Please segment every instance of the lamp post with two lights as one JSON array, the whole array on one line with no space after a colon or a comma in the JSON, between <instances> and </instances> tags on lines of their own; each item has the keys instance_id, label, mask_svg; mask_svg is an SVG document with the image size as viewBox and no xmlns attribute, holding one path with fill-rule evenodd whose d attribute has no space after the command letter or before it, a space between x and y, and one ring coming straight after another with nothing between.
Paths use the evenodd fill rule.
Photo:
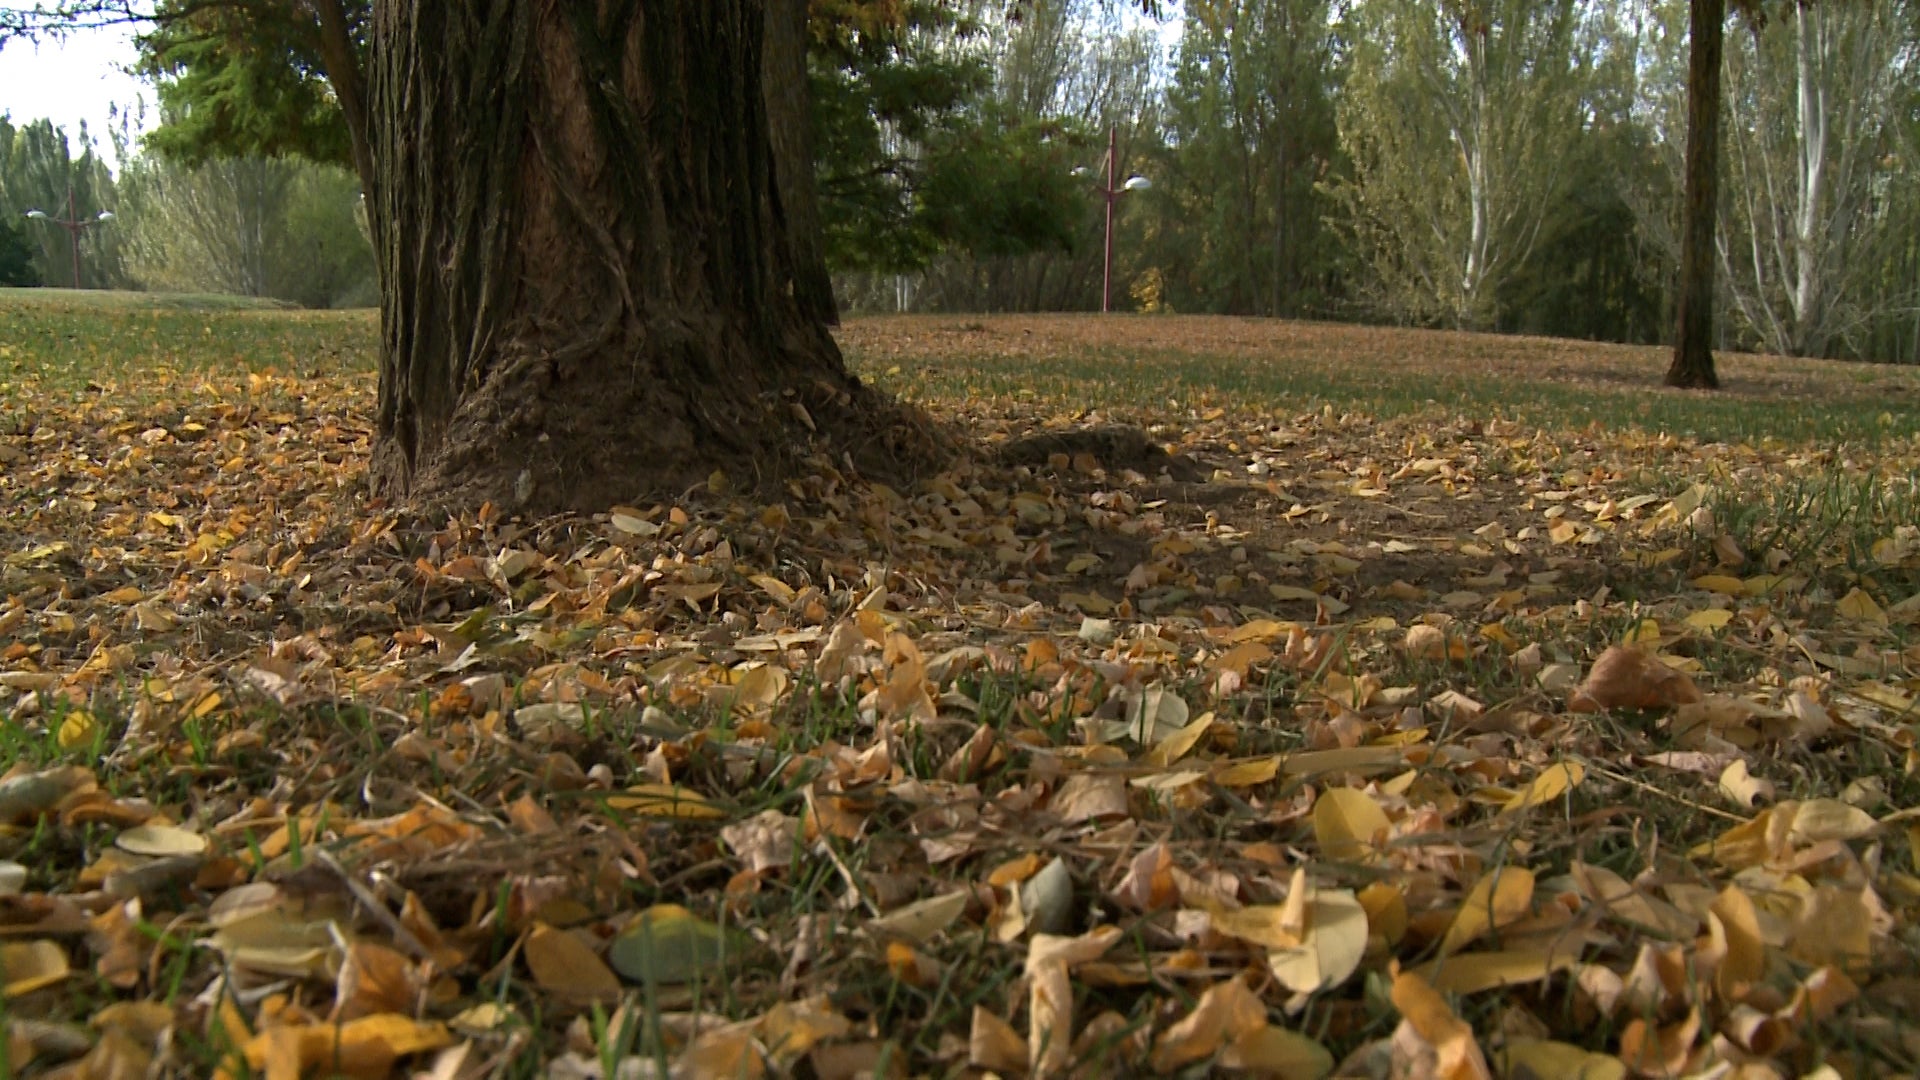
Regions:
<instances>
[{"instance_id":1,"label":"lamp post with two lights","mask_svg":"<svg viewBox=\"0 0 1920 1080\"><path fill-rule=\"evenodd\" d=\"M1106 158L1106 175L1104 185L1099 189L1105 198L1105 239L1104 243L1102 313L1110 313L1113 258L1114 220L1115 205L1119 198L1127 193L1147 190L1152 185L1147 177L1137 174L1129 176L1123 183L1117 184L1117 126L1110 126L1108 148ZM1075 170L1078 175L1086 176L1088 171L1083 167Z\"/></svg>"},{"instance_id":2,"label":"lamp post with two lights","mask_svg":"<svg viewBox=\"0 0 1920 1080\"><path fill-rule=\"evenodd\" d=\"M70 234L73 280L73 288L78 291L81 287L79 238L82 232L112 220L115 216L110 211L102 210L95 217L82 219L78 215L73 188L69 185L67 194L69 209L67 218L54 217L39 209L30 209L24 213L27 218L46 222L64 229Z\"/></svg>"}]
</instances>

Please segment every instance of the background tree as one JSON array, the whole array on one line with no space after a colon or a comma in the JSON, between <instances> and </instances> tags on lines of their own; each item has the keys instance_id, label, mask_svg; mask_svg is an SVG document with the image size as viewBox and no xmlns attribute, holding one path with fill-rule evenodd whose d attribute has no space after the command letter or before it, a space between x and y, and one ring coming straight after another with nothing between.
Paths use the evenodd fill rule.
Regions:
<instances>
[{"instance_id":1,"label":"background tree","mask_svg":"<svg viewBox=\"0 0 1920 1080\"><path fill-rule=\"evenodd\" d=\"M1021 160L1048 183L1046 244L992 248L977 245L951 250L934 261L919 278L913 301L924 309L957 311L1098 310L1101 298L1104 214L1096 183L1104 178L1108 130L1118 131L1118 174L1123 177L1142 166L1160 144L1156 43L1150 30L1123 14L1132 9L1094 0L1032 0L1011 12L996 14L987 37L994 80L983 110L1022 136ZM1150 217L1131 195L1116 219L1115 302L1126 307L1133 278L1144 268ZM957 156L949 173L957 187L966 185L967 162ZM1038 226L1043 219L1030 211L1025 219ZM1004 179L1013 180L1003 165L994 165Z\"/></svg>"},{"instance_id":2,"label":"background tree","mask_svg":"<svg viewBox=\"0 0 1920 1080\"><path fill-rule=\"evenodd\" d=\"M848 460L888 473L912 448L887 436L918 429L882 426L886 406L847 372L827 330L796 303L789 228L776 185L762 79L763 8L750 0L651 5L541 5L515 0L437 6L383 1L374 5L368 78L371 157L378 169L369 203L381 266L383 353L372 478L378 493L494 502L517 509L595 508L707 480L716 467L738 482L795 465L817 438L836 452L809 467L814 475Z\"/></svg>"},{"instance_id":3,"label":"background tree","mask_svg":"<svg viewBox=\"0 0 1920 1080\"><path fill-rule=\"evenodd\" d=\"M11 223L32 208L61 219L73 213L84 220L118 208L113 177L84 126L71 143L65 130L44 119L16 127L0 116L0 141L7 149L0 157L0 210ZM80 281L83 289L118 288L129 284L124 267L124 228L117 222L84 230L79 237ZM43 222L25 222L21 231L31 250L33 269L41 281L65 288L74 280L73 243L68 231ZM80 153L72 153L76 142Z\"/></svg>"},{"instance_id":4,"label":"background tree","mask_svg":"<svg viewBox=\"0 0 1920 1080\"><path fill-rule=\"evenodd\" d=\"M817 20L812 65L813 124L826 260L836 270L892 275L921 270L939 252L956 250L988 255L1020 252L1065 243L1075 193L1065 164L1045 148L1051 132L999 107L987 97L992 84L992 66L975 45L979 24L937 3L910 3L896 10Z\"/></svg>"},{"instance_id":5,"label":"background tree","mask_svg":"<svg viewBox=\"0 0 1920 1080\"><path fill-rule=\"evenodd\" d=\"M289 156L356 169L353 131L332 84L336 73L329 71L321 7L332 6L349 29L350 65L364 66L369 0L327 5L255 2L208 4L201 0L162 0L139 43L142 71L154 80L162 123L146 140L148 148L172 160L195 164L217 157L241 159Z\"/></svg>"},{"instance_id":6,"label":"background tree","mask_svg":"<svg viewBox=\"0 0 1920 1080\"><path fill-rule=\"evenodd\" d=\"M24 229L11 218L0 220L0 286L15 287L39 286L43 281L33 263L33 249L24 234Z\"/></svg>"},{"instance_id":7,"label":"background tree","mask_svg":"<svg viewBox=\"0 0 1920 1080\"><path fill-rule=\"evenodd\" d=\"M144 288L163 291L214 292L280 299L310 307L370 305L376 301L371 247L354 220L360 190L357 178L345 169L287 158L215 158L190 167L152 156L132 161L119 181L131 277Z\"/></svg>"},{"instance_id":8,"label":"background tree","mask_svg":"<svg viewBox=\"0 0 1920 1080\"><path fill-rule=\"evenodd\" d=\"M1352 176L1331 188L1344 209L1339 222L1370 278L1372 300L1382 309L1404 320L1477 328L1495 324L1499 286L1525 262L1568 181L1569 154L1584 124L1580 109L1589 58L1584 0L1368 0L1353 11L1351 66L1338 112L1342 145L1352 160Z\"/></svg>"},{"instance_id":9,"label":"background tree","mask_svg":"<svg viewBox=\"0 0 1920 1080\"><path fill-rule=\"evenodd\" d=\"M1726 0L1690 0L1686 95L1685 160L1681 217L1676 341L1672 361L1664 378L1667 385L1685 388L1714 388L1719 386L1712 355L1714 308L1714 246L1719 202L1721 89Z\"/></svg>"},{"instance_id":10,"label":"background tree","mask_svg":"<svg viewBox=\"0 0 1920 1080\"><path fill-rule=\"evenodd\" d=\"M1649 31L1644 12L1630 5L1596 7L1589 15L1589 69L1579 110L1585 119L1567 153L1567 184L1542 221L1540 236L1520 271L1507 277L1498 294L1499 330L1554 336L1649 343L1669 340L1674 327L1669 285L1676 257L1676 188L1661 156L1657 133L1640 116L1639 79L1654 58L1641 45Z\"/></svg>"},{"instance_id":11,"label":"background tree","mask_svg":"<svg viewBox=\"0 0 1920 1080\"><path fill-rule=\"evenodd\" d=\"M1900 143L1912 132L1901 128L1897 104L1912 97L1917 71L1905 3L1796 3L1752 32L1736 34L1726 53L1726 198L1718 246L1721 264L1740 324L1764 350L1791 355L1828 355L1835 343L1858 340L1874 319L1873 301L1911 308L1915 293L1891 299L1874 289L1886 260L1880 248L1904 239L1888 233L1893 211L1912 199L1914 176L1900 170Z\"/></svg>"},{"instance_id":12,"label":"background tree","mask_svg":"<svg viewBox=\"0 0 1920 1080\"><path fill-rule=\"evenodd\" d=\"M1341 159L1333 103L1338 84L1329 0L1192 0L1186 5L1181 40L1166 97L1166 152L1155 160L1149 211L1163 221L1153 253L1163 279L1163 301L1175 309L1270 315L1327 314L1333 301L1338 253L1323 220L1333 209L1321 186Z\"/></svg>"}]
</instances>

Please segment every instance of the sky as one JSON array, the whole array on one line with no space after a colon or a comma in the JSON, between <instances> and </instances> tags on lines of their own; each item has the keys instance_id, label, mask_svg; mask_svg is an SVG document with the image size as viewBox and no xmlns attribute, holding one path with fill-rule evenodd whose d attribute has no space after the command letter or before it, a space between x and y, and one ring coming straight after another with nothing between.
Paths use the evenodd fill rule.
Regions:
<instances>
[{"instance_id":1,"label":"sky","mask_svg":"<svg viewBox=\"0 0 1920 1080\"><path fill-rule=\"evenodd\" d=\"M84 120L103 154L110 162L114 157L107 134L114 105L134 113L144 97L150 128L155 120L152 87L122 70L136 59L132 28L123 26L73 32L62 41L29 42L15 39L0 48L0 113L8 114L15 126L46 117L66 129L70 142L77 139L80 122ZM145 129L135 125L135 135Z\"/></svg>"}]
</instances>

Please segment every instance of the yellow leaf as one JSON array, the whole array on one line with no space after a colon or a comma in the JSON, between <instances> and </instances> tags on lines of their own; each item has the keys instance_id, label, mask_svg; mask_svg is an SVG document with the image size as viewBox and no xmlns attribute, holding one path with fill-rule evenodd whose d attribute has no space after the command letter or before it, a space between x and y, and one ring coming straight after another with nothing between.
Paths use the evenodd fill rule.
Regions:
<instances>
[{"instance_id":1,"label":"yellow leaf","mask_svg":"<svg viewBox=\"0 0 1920 1080\"><path fill-rule=\"evenodd\" d=\"M1884 626L1888 624L1888 616L1874 598L1859 587L1854 587L1836 603L1836 611L1841 616L1855 621Z\"/></svg>"},{"instance_id":2,"label":"yellow leaf","mask_svg":"<svg viewBox=\"0 0 1920 1080\"><path fill-rule=\"evenodd\" d=\"M66 951L53 941L40 939L0 945L0 979L5 980L0 992L7 998L17 998L62 981L71 973Z\"/></svg>"},{"instance_id":3,"label":"yellow leaf","mask_svg":"<svg viewBox=\"0 0 1920 1080\"><path fill-rule=\"evenodd\" d=\"M1114 603L1096 592L1087 593L1062 593L1059 599L1061 606L1077 608L1085 613L1097 616L1107 615L1114 610Z\"/></svg>"},{"instance_id":4,"label":"yellow leaf","mask_svg":"<svg viewBox=\"0 0 1920 1080\"><path fill-rule=\"evenodd\" d=\"M1378 937L1388 946L1397 945L1408 929L1409 917L1405 895L1400 888L1386 882L1377 881L1360 890L1356 898L1366 912L1370 934Z\"/></svg>"},{"instance_id":5,"label":"yellow leaf","mask_svg":"<svg viewBox=\"0 0 1920 1080\"><path fill-rule=\"evenodd\" d=\"M791 1062L825 1040L845 1037L854 1029L847 1017L835 1011L826 995L817 995L799 1001L779 1003L762 1016L758 1024L761 1042L784 1062Z\"/></svg>"},{"instance_id":6,"label":"yellow leaf","mask_svg":"<svg viewBox=\"0 0 1920 1080\"><path fill-rule=\"evenodd\" d=\"M1573 965L1579 957L1577 944L1558 950L1531 949L1467 953L1443 957L1420 969L1436 989L1446 993L1467 994L1540 981Z\"/></svg>"},{"instance_id":7,"label":"yellow leaf","mask_svg":"<svg viewBox=\"0 0 1920 1080\"><path fill-rule=\"evenodd\" d=\"M1254 641L1267 641L1286 636L1297 624L1280 622L1269 619L1255 619L1235 629L1228 635L1227 640L1231 645Z\"/></svg>"},{"instance_id":8,"label":"yellow leaf","mask_svg":"<svg viewBox=\"0 0 1920 1080\"><path fill-rule=\"evenodd\" d=\"M244 1051L249 1066L272 1077L276 1067L287 1069L286 1076L314 1072L357 1078L389 1075L396 1058L422 1053L451 1045L454 1036L444 1024L414 1020L401 1014L387 1013L363 1017L340 1024L323 1023L267 1027L247 1042Z\"/></svg>"},{"instance_id":9,"label":"yellow leaf","mask_svg":"<svg viewBox=\"0 0 1920 1080\"><path fill-rule=\"evenodd\" d=\"M1508 1041L1497 1055L1502 1075L1511 1077L1560 1078L1567 1080L1625 1080L1630 1075L1627 1066L1617 1058L1593 1052L1565 1043L1539 1039L1517 1038Z\"/></svg>"},{"instance_id":10,"label":"yellow leaf","mask_svg":"<svg viewBox=\"0 0 1920 1080\"><path fill-rule=\"evenodd\" d=\"M1218 1066L1228 1071L1276 1078L1280 1080L1319 1080L1333 1071L1335 1063L1331 1053L1311 1038L1290 1030L1263 1025L1235 1039L1217 1058Z\"/></svg>"},{"instance_id":11,"label":"yellow leaf","mask_svg":"<svg viewBox=\"0 0 1920 1080\"><path fill-rule=\"evenodd\" d=\"M921 989L929 989L940 982L943 969L939 962L903 941L894 940L887 943L884 950L885 961L890 974L899 982Z\"/></svg>"},{"instance_id":12,"label":"yellow leaf","mask_svg":"<svg viewBox=\"0 0 1920 1080\"><path fill-rule=\"evenodd\" d=\"M1345 890L1317 890L1302 904L1307 913L1306 930L1302 944L1295 948L1269 951L1267 966L1278 980L1296 993L1308 993L1339 985L1356 970L1365 953L1368 941L1368 919L1366 911L1352 892ZM1294 889L1304 890L1304 874L1296 874Z\"/></svg>"},{"instance_id":13,"label":"yellow leaf","mask_svg":"<svg viewBox=\"0 0 1920 1080\"><path fill-rule=\"evenodd\" d=\"M88 712L77 710L68 714L61 722L57 731L57 742L62 749L67 750L88 746L92 743L99 729L97 722Z\"/></svg>"},{"instance_id":14,"label":"yellow leaf","mask_svg":"<svg viewBox=\"0 0 1920 1080\"><path fill-rule=\"evenodd\" d=\"M1452 1080L1490 1080L1491 1075L1469 1025L1453 1013L1442 996L1420 975L1411 971L1400 971L1394 977L1390 992L1391 1000L1425 1050L1433 1055L1433 1061L1421 1075Z\"/></svg>"},{"instance_id":15,"label":"yellow leaf","mask_svg":"<svg viewBox=\"0 0 1920 1080\"><path fill-rule=\"evenodd\" d=\"M1728 885L1712 902L1709 911L1717 926L1717 935L1725 944L1725 954L1714 974L1715 984L1728 1000L1739 1000L1748 985L1760 979L1767 966L1767 948L1756 907L1751 899L1736 886Z\"/></svg>"},{"instance_id":16,"label":"yellow leaf","mask_svg":"<svg viewBox=\"0 0 1920 1080\"><path fill-rule=\"evenodd\" d=\"M1478 633L1486 639L1494 642L1510 653L1519 651L1523 646L1519 639L1503 626L1497 623L1491 623L1481 626Z\"/></svg>"},{"instance_id":17,"label":"yellow leaf","mask_svg":"<svg viewBox=\"0 0 1920 1080\"><path fill-rule=\"evenodd\" d=\"M1752 819L1735 826L1715 838L1696 845L1687 852L1690 858L1710 858L1730 869L1739 870L1765 862L1772 853L1773 818L1776 812L1790 813L1797 808L1797 804L1788 803L1762 811Z\"/></svg>"},{"instance_id":18,"label":"yellow leaf","mask_svg":"<svg viewBox=\"0 0 1920 1080\"><path fill-rule=\"evenodd\" d=\"M1391 824L1385 812L1371 796L1355 788L1330 788L1320 795L1313 807L1313 828L1324 858L1339 861L1355 861L1364 859L1377 852L1379 843L1390 833Z\"/></svg>"},{"instance_id":19,"label":"yellow leaf","mask_svg":"<svg viewBox=\"0 0 1920 1080\"><path fill-rule=\"evenodd\" d=\"M1462 902L1440 945L1440 955L1445 956L1455 952L1487 933L1517 921L1530 913L1534 884L1534 874L1524 867L1504 866L1494 868L1476 882Z\"/></svg>"},{"instance_id":20,"label":"yellow leaf","mask_svg":"<svg viewBox=\"0 0 1920 1080\"><path fill-rule=\"evenodd\" d=\"M1878 828L1878 822L1863 810L1835 799L1822 798L1800 803L1792 818L1790 834L1793 840L1802 844L1810 844L1829 839L1850 840L1868 835ZM1790 804L1782 804L1775 810L1784 811Z\"/></svg>"},{"instance_id":21,"label":"yellow leaf","mask_svg":"<svg viewBox=\"0 0 1920 1080\"><path fill-rule=\"evenodd\" d=\"M1527 787L1517 792L1501 811L1501 815L1517 814L1558 799L1571 789L1578 786L1584 778L1584 767L1577 763L1560 763L1543 770Z\"/></svg>"},{"instance_id":22,"label":"yellow leaf","mask_svg":"<svg viewBox=\"0 0 1920 1080\"><path fill-rule=\"evenodd\" d=\"M1209 920L1214 930L1224 935L1272 949L1296 948L1302 941L1298 929L1289 926L1289 909L1286 905L1265 904L1250 906L1235 910L1223 910L1212 913Z\"/></svg>"},{"instance_id":23,"label":"yellow leaf","mask_svg":"<svg viewBox=\"0 0 1920 1080\"><path fill-rule=\"evenodd\" d=\"M1267 1026L1266 1007L1241 979L1234 978L1208 988L1187 1016L1164 1031L1155 1043L1149 1061L1154 1074L1167 1075L1215 1055L1230 1041Z\"/></svg>"},{"instance_id":24,"label":"yellow leaf","mask_svg":"<svg viewBox=\"0 0 1920 1080\"><path fill-rule=\"evenodd\" d=\"M185 829L165 825L147 824L124 830L115 837L115 845L125 851L139 855L162 857L200 854L208 848L206 837Z\"/></svg>"},{"instance_id":25,"label":"yellow leaf","mask_svg":"<svg viewBox=\"0 0 1920 1080\"><path fill-rule=\"evenodd\" d=\"M1282 759L1276 755L1230 763L1219 768L1211 775L1214 782L1229 788L1249 787L1270 781L1278 774Z\"/></svg>"},{"instance_id":26,"label":"yellow leaf","mask_svg":"<svg viewBox=\"0 0 1920 1080\"><path fill-rule=\"evenodd\" d=\"M976 1068L1004 1075L1025 1073L1028 1059L1028 1046L1011 1025L982 1006L976 1005L973 1010L968 1046L968 1063Z\"/></svg>"},{"instance_id":27,"label":"yellow leaf","mask_svg":"<svg viewBox=\"0 0 1920 1080\"><path fill-rule=\"evenodd\" d=\"M1214 723L1214 713L1208 712L1174 731L1148 750L1144 757L1146 764L1164 768L1179 760L1189 753Z\"/></svg>"},{"instance_id":28,"label":"yellow leaf","mask_svg":"<svg viewBox=\"0 0 1920 1080\"><path fill-rule=\"evenodd\" d=\"M612 941L607 958L612 967L630 980L647 985L677 985L719 977L730 956L739 955L751 946L751 939L699 917L685 907L674 904L655 904L640 912Z\"/></svg>"},{"instance_id":29,"label":"yellow leaf","mask_svg":"<svg viewBox=\"0 0 1920 1080\"><path fill-rule=\"evenodd\" d=\"M610 523L621 532L642 536L654 536L662 530L661 526L646 520L635 511L626 512L616 509L610 516Z\"/></svg>"},{"instance_id":30,"label":"yellow leaf","mask_svg":"<svg viewBox=\"0 0 1920 1080\"><path fill-rule=\"evenodd\" d=\"M1733 612L1723 608L1707 608L1690 613L1683 621L1692 628L1705 632L1712 632L1723 628L1729 624L1733 617Z\"/></svg>"},{"instance_id":31,"label":"yellow leaf","mask_svg":"<svg viewBox=\"0 0 1920 1080\"><path fill-rule=\"evenodd\" d=\"M1735 758L1721 773L1718 779L1718 788L1729 800L1745 809L1752 809L1756 798L1772 796L1773 786L1770 782L1753 777L1744 759Z\"/></svg>"},{"instance_id":32,"label":"yellow leaf","mask_svg":"<svg viewBox=\"0 0 1920 1080\"><path fill-rule=\"evenodd\" d=\"M798 593L789 585L777 578L764 574L751 575L749 580L759 587L778 603L782 605L792 604Z\"/></svg>"},{"instance_id":33,"label":"yellow leaf","mask_svg":"<svg viewBox=\"0 0 1920 1080\"><path fill-rule=\"evenodd\" d=\"M1742 579L1730 575L1710 574L1693 579L1690 584L1699 589L1727 596L1741 596L1745 594L1747 586Z\"/></svg>"},{"instance_id":34,"label":"yellow leaf","mask_svg":"<svg viewBox=\"0 0 1920 1080\"><path fill-rule=\"evenodd\" d=\"M522 946L523 955L535 982L543 989L577 1001L606 999L618 996L621 982L598 953L571 932L539 923L531 930Z\"/></svg>"},{"instance_id":35,"label":"yellow leaf","mask_svg":"<svg viewBox=\"0 0 1920 1080\"><path fill-rule=\"evenodd\" d=\"M1307 751L1286 755L1283 764L1288 777L1299 777L1349 772L1372 774L1399 766L1407 758L1404 748L1394 745L1377 745L1318 751Z\"/></svg>"},{"instance_id":36,"label":"yellow leaf","mask_svg":"<svg viewBox=\"0 0 1920 1080\"><path fill-rule=\"evenodd\" d=\"M698 793L675 784L644 783L631 786L620 794L608 796L605 803L612 809L632 811L642 816L653 817L691 819L715 819L727 817L726 811L708 801Z\"/></svg>"},{"instance_id":37,"label":"yellow leaf","mask_svg":"<svg viewBox=\"0 0 1920 1080\"><path fill-rule=\"evenodd\" d=\"M1215 657L1207 665L1217 671L1231 671L1244 678L1253 664L1263 662L1273 658L1272 650L1262 642L1254 641L1247 641L1234 646L1227 651Z\"/></svg>"},{"instance_id":38,"label":"yellow leaf","mask_svg":"<svg viewBox=\"0 0 1920 1080\"><path fill-rule=\"evenodd\" d=\"M867 922L868 932L884 937L904 939L916 943L925 943L949 927L964 911L971 895L967 890L955 892L911 903Z\"/></svg>"}]
</instances>

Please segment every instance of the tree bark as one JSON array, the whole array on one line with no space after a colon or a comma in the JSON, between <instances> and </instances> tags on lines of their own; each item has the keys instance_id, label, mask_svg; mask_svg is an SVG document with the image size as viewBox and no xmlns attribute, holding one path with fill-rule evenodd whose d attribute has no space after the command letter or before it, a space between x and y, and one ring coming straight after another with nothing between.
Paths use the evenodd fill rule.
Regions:
<instances>
[{"instance_id":1,"label":"tree bark","mask_svg":"<svg viewBox=\"0 0 1920 1080\"><path fill-rule=\"evenodd\" d=\"M368 92L371 153L378 179L370 201L381 263L383 353L371 479L376 495L463 506L488 501L512 511L590 510L682 491L722 468L733 484L749 488L824 460L867 468L914 455L912 428L847 372L827 328L798 303L787 216L778 190L762 86L763 9L759 0L600 1L470 0L455 4L375 0Z\"/></svg>"},{"instance_id":2,"label":"tree bark","mask_svg":"<svg viewBox=\"0 0 1920 1080\"><path fill-rule=\"evenodd\" d=\"M340 0L315 0L313 7L318 24L319 50L328 82L341 109L348 132L352 163L361 181L363 192L371 191L375 176L368 143L368 121L363 90L363 77L354 46L348 16Z\"/></svg>"},{"instance_id":3,"label":"tree bark","mask_svg":"<svg viewBox=\"0 0 1920 1080\"><path fill-rule=\"evenodd\" d=\"M1673 359L1664 380L1668 386L1715 389L1718 385L1712 352L1715 247L1720 137L1719 127L1725 0L1691 0L1688 87L1688 131L1684 171L1684 194L1677 308L1677 331Z\"/></svg>"},{"instance_id":4,"label":"tree bark","mask_svg":"<svg viewBox=\"0 0 1920 1080\"><path fill-rule=\"evenodd\" d=\"M805 316L830 325L838 324L837 306L821 243L822 229L814 162L810 90L807 65L808 39L808 0L766 0L766 34L763 61L764 86L778 192L788 226L789 253L793 264L795 298Z\"/></svg>"}]
</instances>

